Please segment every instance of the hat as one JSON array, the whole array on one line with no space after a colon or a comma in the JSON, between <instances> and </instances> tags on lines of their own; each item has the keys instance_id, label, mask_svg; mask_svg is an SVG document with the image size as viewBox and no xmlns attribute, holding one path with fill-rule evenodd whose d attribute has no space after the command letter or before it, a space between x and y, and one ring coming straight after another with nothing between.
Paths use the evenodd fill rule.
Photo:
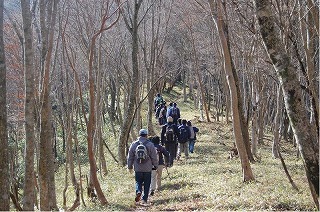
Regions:
<instances>
[{"instance_id":1,"label":"hat","mask_svg":"<svg viewBox=\"0 0 320 212\"><path fill-rule=\"evenodd\" d=\"M173 119L170 115L167 119L167 122L173 122Z\"/></svg>"},{"instance_id":2,"label":"hat","mask_svg":"<svg viewBox=\"0 0 320 212\"><path fill-rule=\"evenodd\" d=\"M142 129L139 131L139 135L142 136L144 135L148 135L148 131L146 129Z\"/></svg>"}]
</instances>

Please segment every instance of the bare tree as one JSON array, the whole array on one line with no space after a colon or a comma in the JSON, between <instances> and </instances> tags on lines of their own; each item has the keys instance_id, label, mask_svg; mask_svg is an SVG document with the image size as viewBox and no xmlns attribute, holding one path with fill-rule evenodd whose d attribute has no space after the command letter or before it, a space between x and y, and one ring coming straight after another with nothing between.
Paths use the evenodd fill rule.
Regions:
<instances>
[{"instance_id":1,"label":"bare tree","mask_svg":"<svg viewBox=\"0 0 320 212\"><path fill-rule=\"evenodd\" d=\"M1 157L0 164L0 189L1 187L0 196L0 211L9 211L10 207L9 184L10 186L9 179L9 159L8 155L9 149L8 141L7 122L7 109L6 103L7 103L6 99L7 94L6 83L6 70L5 53L4 49L3 28L3 20L4 0L0 0L0 86L1 90L0 97L0 143L1 147L0 152Z\"/></svg>"},{"instance_id":2,"label":"bare tree","mask_svg":"<svg viewBox=\"0 0 320 212\"><path fill-rule=\"evenodd\" d=\"M25 131L26 135L25 152L25 172L24 185L23 208L25 210L34 210L35 198L34 160L35 138L35 130L34 132L35 124L34 116L35 108L35 99L34 93L35 89L34 74L34 59L33 40L32 21L32 17L30 7L30 0L21 0L21 5L23 22L24 40L24 62L25 84L26 88L25 89L26 94L25 95Z\"/></svg>"},{"instance_id":3,"label":"bare tree","mask_svg":"<svg viewBox=\"0 0 320 212\"><path fill-rule=\"evenodd\" d=\"M241 99L239 95L239 91L237 90L236 79L234 78L238 77L234 74L232 63L232 60L227 36L227 28L226 23L224 23L222 12L223 10L223 6L221 0L217 0L215 3L213 0L209 0L209 2L213 17L215 21L217 29L219 33L220 40L224 57L224 67L229 88L230 92L232 109L233 115L233 126L235 138L236 145L238 150L241 162L242 167L243 179L245 181L249 181L254 179L254 177L251 168L250 162L248 156L248 151L252 151L246 147L245 142L243 135L245 132L242 131L247 130L242 128L243 124L243 117L241 116L242 110L241 112L242 107L239 107ZM246 141L249 142L249 139Z\"/></svg>"},{"instance_id":4,"label":"bare tree","mask_svg":"<svg viewBox=\"0 0 320 212\"><path fill-rule=\"evenodd\" d=\"M139 82L139 75L138 52L139 47L138 38L138 29L140 23L138 17L139 11L143 0L135 0L133 4L133 8L130 8L128 1L126 6L129 12L129 10L133 9L132 14L132 18L129 14L125 14L123 9L122 11L121 9L123 18L125 22L127 28L131 35L132 41L132 49L131 53L132 57L132 72L130 86L130 90L128 107L125 112L125 116L124 121L118 143L118 155L120 164L124 166L126 163L126 148L129 137L130 130L131 130L134 117L135 105L137 100L137 96L138 90L137 82Z\"/></svg>"},{"instance_id":5,"label":"bare tree","mask_svg":"<svg viewBox=\"0 0 320 212\"><path fill-rule=\"evenodd\" d=\"M299 150L302 156L307 177L312 196L317 207L319 210L319 204L318 200L319 196L319 138L317 132L316 125L310 124L307 113L302 101L303 99L303 95L295 68L292 63L284 48L284 44L280 39L275 27L276 19L272 10L270 0L255 0L256 8L256 14L259 22L260 30L266 49L273 64L282 88L286 109L295 138L298 144Z\"/></svg>"}]
</instances>

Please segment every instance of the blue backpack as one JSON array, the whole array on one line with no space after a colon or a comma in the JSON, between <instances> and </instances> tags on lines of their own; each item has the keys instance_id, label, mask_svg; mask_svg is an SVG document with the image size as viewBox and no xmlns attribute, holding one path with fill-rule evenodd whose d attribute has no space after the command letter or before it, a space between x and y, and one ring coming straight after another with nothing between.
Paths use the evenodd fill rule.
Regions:
<instances>
[{"instance_id":1,"label":"blue backpack","mask_svg":"<svg viewBox=\"0 0 320 212\"><path fill-rule=\"evenodd\" d=\"M179 131L178 142L181 143L186 143L189 139L188 126L182 125L181 126L180 125L178 129Z\"/></svg>"}]
</instances>

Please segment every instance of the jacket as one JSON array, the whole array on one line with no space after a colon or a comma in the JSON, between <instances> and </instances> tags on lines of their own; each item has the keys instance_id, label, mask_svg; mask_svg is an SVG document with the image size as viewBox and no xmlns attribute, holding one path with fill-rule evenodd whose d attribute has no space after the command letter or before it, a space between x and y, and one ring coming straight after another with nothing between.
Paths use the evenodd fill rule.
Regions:
<instances>
[{"instance_id":1,"label":"jacket","mask_svg":"<svg viewBox=\"0 0 320 212\"><path fill-rule=\"evenodd\" d=\"M156 150L152 142L151 142L145 137L139 137L139 139L138 140L131 143L127 157L127 163L128 169L130 169L134 168L135 173L136 172L151 172L154 165L156 168L158 165L158 158ZM140 141L144 144L147 150L148 154L148 156L146 160L141 163L137 160L135 153L136 148L139 144Z\"/></svg>"}]
</instances>

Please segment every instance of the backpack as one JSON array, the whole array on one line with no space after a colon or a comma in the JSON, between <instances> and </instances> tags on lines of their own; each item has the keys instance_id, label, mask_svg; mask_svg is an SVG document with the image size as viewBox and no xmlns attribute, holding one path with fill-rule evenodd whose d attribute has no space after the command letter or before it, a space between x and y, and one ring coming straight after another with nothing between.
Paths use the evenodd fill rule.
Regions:
<instances>
[{"instance_id":1,"label":"backpack","mask_svg":"<svg viewBox=\"0 0 320 212\"><path fill-rule=\"evenodd\" d=\"M165 138L166 136L166 141L169 142L173 142L174 140L174 132L173 125L167 125L166 127Z\"/></svg>"},{"instance_id":2,"label":"backpack","mask_svg":"<svg viewBox=\"0 0 320 212\"><path fill-rule=\"evenodd\" d=\"M178 109L176 107L172 107L171 112L171 116L173 117L177 117L178 115Z\"/></svg>"},{"instance_id":3,"label":"backpack","mask_svg":"<svg viewBox=\"0 0 320 212\"><path fill-rule=\"evenodd\" d=\"M135 150L135 154L136 158L139 162L140 163L141 163L147 159L148 154L146 146L141 142L139 140L139 143Z\"/></svg>"},{"instance_id":4,"label":"backpack","mask_svg":"<svg viewBox=\"0 0 320 212\"><path fill-rule=\"evenodd\" d=\"M182 125L178 127L179 131L179 134L178 139L179 143L185 143L187 142L189 138L187 126Z\"/></svg>"}]
</instances>

